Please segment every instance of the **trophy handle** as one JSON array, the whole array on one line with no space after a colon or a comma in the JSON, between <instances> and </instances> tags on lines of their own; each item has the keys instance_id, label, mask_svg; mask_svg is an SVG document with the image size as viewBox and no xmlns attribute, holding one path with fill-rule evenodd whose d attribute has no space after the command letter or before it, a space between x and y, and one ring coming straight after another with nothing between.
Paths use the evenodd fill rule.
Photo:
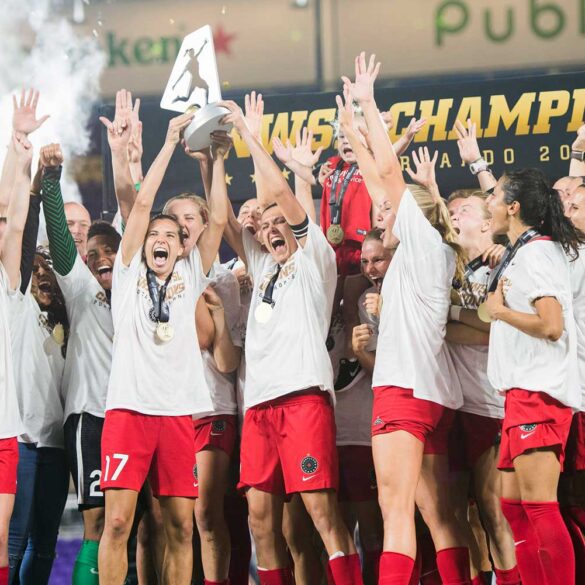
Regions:
<instances>
[{"instance_id":1,"label":"trophy handle","mask_svg":"<svg viewBox=\"0 0 585 585\"><path fill-rule=\"evenodd\" d=\"M232 124L220 124L221 119L229 113L228 109L212 104L208 104L196 112L193 120L184 132L184 138L189 150L196 151L211 146L211 141L210 134L215 131L224 131L228 132L232 129Z\"/></svg>"}]
</instances>

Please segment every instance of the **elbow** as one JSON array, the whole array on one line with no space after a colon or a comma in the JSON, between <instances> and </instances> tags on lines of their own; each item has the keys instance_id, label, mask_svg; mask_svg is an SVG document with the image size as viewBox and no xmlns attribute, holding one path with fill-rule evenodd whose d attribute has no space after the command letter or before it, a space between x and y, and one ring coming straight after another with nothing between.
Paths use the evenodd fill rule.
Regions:
<instances>
[{"instance_id":1,"label":"elbow","mask_svg":"<svg viewBox=\"0 0 585 585\"><path fill-rule=\"evenodd\" d=\"M563 333L563 324L551 324L549 325L545 325L543 332L543 337L547 340L553 342L559 341Z\"/></svg>"},{"instance_id":2,"label":"elbow","mask_svg":"<svg viewBox=\"0 0 585 585\"><path fill-rule=\"evenodd\" d=\"M204 332L198 332L198 341L200 350L207 350L212 348L214 337L214 331Z\"/></svg>"}]
</instances>

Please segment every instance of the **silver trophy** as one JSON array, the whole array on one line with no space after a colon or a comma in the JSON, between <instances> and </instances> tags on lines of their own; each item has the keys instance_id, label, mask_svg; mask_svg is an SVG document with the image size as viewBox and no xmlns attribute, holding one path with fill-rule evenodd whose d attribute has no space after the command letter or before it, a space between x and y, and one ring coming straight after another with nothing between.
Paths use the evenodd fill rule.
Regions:
<instances>
[{"instance_id":1,"label":"silver trophy","mask_svg":"<svg viewBox=\"0 0 585 585\"><path fill-rule=\"evenodd\" d=\"M214 131L220 130L229 131L233 125L220 123L221 119L230 111L215 104L222 99L211 27L207 25L185 36L160 103L161 108L181 113L191 110L195 111L194 119L184 132L184 138L189 149L195 151L208 147L211 143L210 134Z\"/></svg>"}]
</instances>

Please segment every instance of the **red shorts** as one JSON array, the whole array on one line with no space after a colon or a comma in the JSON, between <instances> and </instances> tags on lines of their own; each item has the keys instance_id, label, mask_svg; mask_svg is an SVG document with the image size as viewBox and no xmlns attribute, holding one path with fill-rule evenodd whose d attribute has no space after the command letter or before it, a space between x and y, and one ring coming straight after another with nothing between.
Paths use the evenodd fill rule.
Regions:
<instances>
[{"instance_id":1,"label":"red shorts","mask_svg":"<svg viewBox=\"0 0 585 585\"><path fill-rule=\"evenodd\" d=\"M565 449L573 415L572 409L562 404L545 393L514 388L506 391L505 406L505 414L503 425L499 464L499 469L514 469L513 462L515 458L529 450L547 447L553 447L563 468L565 453Z\"/></svg>"},{"instance_id":2,"label":"red shorts","mask_svg":"<svg viewBox=\"0 0 585 585\"><path fill-rule=\"evenodd\" d=\"M241 461L239 489L252 487L274 494L290 494L298 492L338 488L338 464L334 412L327 393L313 389L306 391L296 392L250 408L246 412L243 426L240 453Z\"/></svg>"},{"instance_id":3,"label":"red shorts","mask_svg":"<svg viewBox=\"0 0 585 585\"><path fill-rule=\"evenodd\" d=\"M339 486L338 499L342 502L361 502L377 500L378 496L377 486L372 452L372 448L367 446L351 445L337 446L339 462Z\"/></svg>"},{"instance_id":4,"label":"red shorts","mask_svg":"<svg viewBox=\"0 0 585 585\"><path fill-rule=\"evenodd\" d=\"M455 415L455 411L434 402L422 399L418 399L413 396L413 390L392 386L381 386L373 388L374 396L372 418L372 435L385 434L401 430L408 432L424 443L424 454L444 455L448 453L449 436Z\"/></svg>"},{"instance_id":5,"label":"red shorts","mask_svg":"<svg viewBox=\"0 0 585 585\"><path fill-rule=\"evenodd\" d=\"M17 482L18 450L18 442L16 437L9 437L11 438L0 439L0 494L16 494Z\"/></svg>"},{"instance_id":6,"label":"red shorts","mask_svg":"<svg viewBox=\"0 0 585 585\"><path fill-rule=\"evenodd\" d=\"M472 471L480 457L489 449L500 444L502 420L460 411L457 411L449 442L449 458L451 471Z\"/></svg>"},{"instance_id":7,"label":"red shorts","mask_svg":"<svg viewBox=\"0 0 585 585\"><path fill-rule=\"evenodd\" d=\"M572 472L581 471L585 471L585 412L577 412L573 417L569 436L567 444L566 455L566 469Z\"/></svg>"},{"instance_id":8,"label":"red shorts","mask_svg":"<svg viewBox=\"0 0 585 585\"><path fill-rule=\"evenodd\" d=\"M344 277L350 275L356 275L361 274L361 243L353 240L346 240L334 249L335 251L338 275Z\"/></svg>"},{"instance_id":9,"label":"red shorts","mask_svg":"<svg viewBox=\"0 0 585 585\"><path fill-rule=\"evenodd\" d=\"M114 488L140 491L144 482L148 476L154 496L195 497L193 473L195 463L193 422L191 416L159 416L147 415L130 410L114 409L106 412L101 443L102 476L100 484L102 490Z\"/></svg>"}]
</instances>

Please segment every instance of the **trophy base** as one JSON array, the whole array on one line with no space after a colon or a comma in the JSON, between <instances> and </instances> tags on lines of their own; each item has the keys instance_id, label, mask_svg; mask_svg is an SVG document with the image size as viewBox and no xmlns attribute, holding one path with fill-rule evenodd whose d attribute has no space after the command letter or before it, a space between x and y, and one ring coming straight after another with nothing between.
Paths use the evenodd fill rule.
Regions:
<instances>
[{"instance_id":1,"label":"trophy base","mask_svg":"<svg viewBox=\"0 0 585 585\"><path fill-rule=\"evenodd\" d=\"M211 142L210 134L215 131L224 131L228 132L232 129L232 124L220 124L220 120L230 112L227 109L213 104L208 104L197 111L194 118L188 127L184 131L184 139L189 149L193 151L197 151L210 146Z\"/></svg>"}]
</instances>

